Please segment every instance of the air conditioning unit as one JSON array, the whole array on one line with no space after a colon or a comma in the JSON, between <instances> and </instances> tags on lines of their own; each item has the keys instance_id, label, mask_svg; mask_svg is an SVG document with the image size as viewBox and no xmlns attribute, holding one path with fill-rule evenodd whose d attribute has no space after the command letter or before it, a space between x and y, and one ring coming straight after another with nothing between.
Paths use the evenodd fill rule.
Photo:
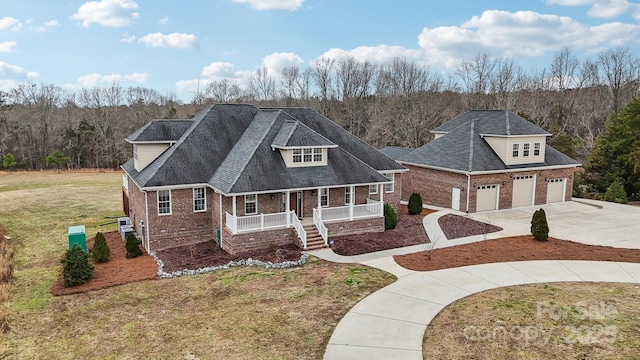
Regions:
<instances>
[{"instance_id":1,"label":"air conditioning unit","mask_svg":"<svg viewBox=\"0 0 640 360\"><path fill-rule=\"evenodd\" d=\"M118 232L122 233L121 232L121 227L125 225L131 226L131 222L129 217L119 217L118 220Z\"/></svg>"}]
</instances>

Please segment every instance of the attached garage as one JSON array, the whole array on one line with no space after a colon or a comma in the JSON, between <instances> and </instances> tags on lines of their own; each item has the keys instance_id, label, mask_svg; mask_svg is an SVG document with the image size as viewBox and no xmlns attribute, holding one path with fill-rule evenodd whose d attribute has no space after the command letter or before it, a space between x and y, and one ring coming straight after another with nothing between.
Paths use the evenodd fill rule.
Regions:
<instances>
[{"instance_id":1,"label":"attached garage","mask_svg":"<svg viewBox=\"0 0 640 360\"><path fill-rule=\"evenodd\" d=\"M534 205L533 204L535 185L535 175L522 175L514 177L513 183L513 187L512 208Z\"/></svg>"},{"instance_id":2,"label":"attached garage","mask_svg":"<svg viewBox=\"0 0 640 360\"><path fill-rule=\"evenodd\" d=\"M546 201L547 203L560 202L564 201L565 187L566 179L562 178L557 179L547 179L547 194Z\"/></svg>"},{"instance_id":3,"label":"attached garage","mask_svg":"<svg viewBox=\"0 0 640 360\"><path fill-rule=\"evenodd\" d=\"M495 210L499 209L498 208L498 197L499 189L498 185L482 185L477 188L477 195L476 212Z\"/></svg>"}]
</instances>

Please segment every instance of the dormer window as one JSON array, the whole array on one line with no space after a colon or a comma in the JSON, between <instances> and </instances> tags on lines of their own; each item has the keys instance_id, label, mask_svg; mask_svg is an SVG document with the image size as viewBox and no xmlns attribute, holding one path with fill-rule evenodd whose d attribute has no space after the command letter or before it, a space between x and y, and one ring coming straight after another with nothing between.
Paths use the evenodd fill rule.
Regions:
<instances>
[{"instance_id":1,"label":"dormer window","mask_svg":"<svg viewBox=\"0 0 640 360\"><path fill-rule=\"evenodd\" d=\"M512 149L512 157L517 158L519 155L519 144L513 144Z\"/></svg>"},{"instance_id":2,"label":"dormer window","mask_svg":"<svg viewBox=\"0 0 640 360\"><path fill-rule=\"evenodd\" d=\"M540 155L540 151L541 145L539 142L535 142L537 143L534 143L534 156L538 156Z\"/></svg>"},{"instance_id":3,"label":"dormer window","mask_svg":"<svg viewBox=\"0 0 640 360\"><path fill-rule=\"evenodd\" d=\"M292 159L293 163L305 163L322 162L323 160L322 148L309 148L299 149L292 149Z\"/></svg>"},{"instance_id":4,"label":"dormer window","mask_svg":"<svg viewBox=\"0 0 640 360\"><path fill-rule=\"evenodd\" d=\"M528 143L524 143L523 146L523 155L524 157L528 157L530 152L530 144Z\"/></svg>"}]
</instances>

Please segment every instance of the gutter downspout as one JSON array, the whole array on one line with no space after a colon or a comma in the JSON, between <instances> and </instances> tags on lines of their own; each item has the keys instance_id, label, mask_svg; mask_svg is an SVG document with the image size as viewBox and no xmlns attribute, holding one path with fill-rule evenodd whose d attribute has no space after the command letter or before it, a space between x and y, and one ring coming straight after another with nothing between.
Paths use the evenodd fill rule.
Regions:
<instances>
[{"instance_id":1,"label":"gutter downspout","mask_svg":"<svg viewBox=\"0 0 640 360\"><path fill-rule=\"evenodd\" d=\"M146 224L145 230L146 234L146 249L148 252L150 251L149 246L150 246L149 231L150 226L149 223L149 219L148 200L148 192L144 190L145 198L145 212L146 220L145 218Z\"/></svg>"},{"instance_id":2,"label":"gutter downspout","mask_svg":"<svg viewBox=\"0 0 640 360\"><path fill-rule=\"evenodd\" d=\"M466 202L466 213L469 213L469 209L470 191L470 175L471 174L467 173L467 185Z\"/></svg>"},{"instance_id":3,"label":"gutter downspout","mask_svg":"<svg viewBox=\"0 0 640 360\"><path fill-rule=\"evenodd\" d=\"M220 233L219 246L221 250L222 248L223 240L222 242L223 234L223 222L222 224L223 219L222 210L223 210L222 201L222 195L223 194L219 193L219 221Z\"/></svg>"}]
</instances>

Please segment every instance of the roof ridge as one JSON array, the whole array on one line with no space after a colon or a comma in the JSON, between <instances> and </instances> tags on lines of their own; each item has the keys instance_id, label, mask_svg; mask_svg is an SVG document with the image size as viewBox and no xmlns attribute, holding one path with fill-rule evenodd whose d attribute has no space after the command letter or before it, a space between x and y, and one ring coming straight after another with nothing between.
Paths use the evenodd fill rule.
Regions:
<instances>
[{"instance_id":1,"label":"roof ridge","mask_svg":"<svg viewBox=\"0 0 640 360\"><path fill-rule=\"evenodd\" d=\"M473 152L474 146L474 138L475 132L474 134L475 119L472 118L470 121L470 137L469 150L469 154L468 171L471 172L473 168L473 158L474 150Z\"/></svg>"},{"instance_id":2,"label":"roof ridge","mask_svg":"<svg viewBox=\"0 0 640 360\"><path fill-rule=\"evenodd\" d=\"M505 111L506 123L506 135L509 136L511 135L510 124L509 111Z\"/></svg>"}]
</instances>

